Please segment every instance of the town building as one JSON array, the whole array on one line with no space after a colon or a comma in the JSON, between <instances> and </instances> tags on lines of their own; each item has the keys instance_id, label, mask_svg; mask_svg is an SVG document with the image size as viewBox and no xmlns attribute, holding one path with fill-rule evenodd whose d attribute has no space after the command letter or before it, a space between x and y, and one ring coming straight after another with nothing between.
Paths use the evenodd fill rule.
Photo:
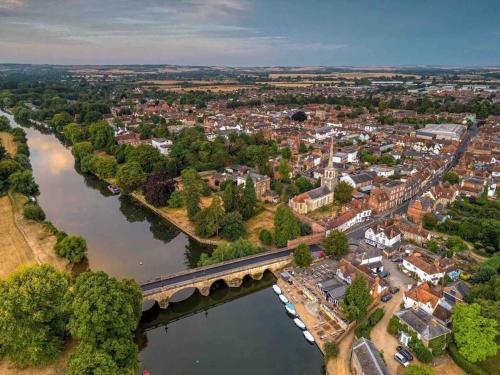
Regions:
<instances>
[{"instance_id":1,"label":"town building","mask_svg":"<svg viewBox=\"0 0 500 375\"><path fill-rule=\"evenodd\" d=\"M385 363L375 345L369 340L363 337L354 341L352 348L352 352L350 364L351 372L355 375L389 375L389 372Z\"/></svg>"}]
</instances>

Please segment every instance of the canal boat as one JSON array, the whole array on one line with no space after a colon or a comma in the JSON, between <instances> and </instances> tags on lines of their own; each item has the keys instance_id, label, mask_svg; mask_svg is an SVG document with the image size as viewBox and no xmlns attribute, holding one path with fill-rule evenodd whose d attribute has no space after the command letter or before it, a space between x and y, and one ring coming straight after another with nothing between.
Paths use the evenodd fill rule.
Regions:
<instances>
[{"instance_id":1,"label":"canal boat","mask_svg":"<svg viewBox=\"0 0 500 375\"><path fill-rule=\"evenodd\" d=\"M285 295L281 294L280 293L279 297L281 301L285 304L289 303L289 301Z\"/></svg>"},{"instance_id":2,"label":"canal boat","mask_svg":"<svg viewBox=\"0 0 500 375\"><path fill-rule=\"evenodd\" d=\"M293 319L293 320L296 326L303 330L307 329L306 328L305 324L298 318L297 318Z\"/></svg>"},{"instance_id":3,"label":"canal boat","mask_svg":"<svg viewBox=\"0 0 500 375\"><path fill-rule=\"evenodd\" d=\"M274 291L277 295L281 295L282 293L282 292L279 286L275 284L272 287Z\"/></svg>"},{"instance_id":4,"label":"canal boat","mask_svg":"<svg viewBox=\"0 0 500 375\"><path fill-rule=\"evenodd\" d=\"M150 371L146 369L144 369L142 373L142 375L151 375Z\"/></svg>"},{"instance_id":5,"label":"canal boat","mask_svg":"<svg viewBox=\"0 0 500 375\"><path fill-rule=\"evenodd\" d=\"M297 316L297 313L293 304L291 303L287 303L285 306L286 311L291 315L295 317Z\"/></svg>"},{"instance_id":6,"label":"canal boat","mask_svg":"<svg viewBox=\"0 0 500 375\"><path fill-rule=\"evenodd\" d=\"M117 186L113 185L112 186L111 184L107 186L108 190L113 194L116 195L120 194L120 190Z\"/></svg>"},{"instance_id":7,"label":"canal boat","mask_svg":"<svg viewBox=\"0 0 500 375\"><path fill-rule=\"evenodd\" d=\"M314 343L315 341L314 337L313 336L309 331L305 330L304 332L303 330L303 334L307 341L311 342L309 343Z\"/></svg>"}]
</instances>

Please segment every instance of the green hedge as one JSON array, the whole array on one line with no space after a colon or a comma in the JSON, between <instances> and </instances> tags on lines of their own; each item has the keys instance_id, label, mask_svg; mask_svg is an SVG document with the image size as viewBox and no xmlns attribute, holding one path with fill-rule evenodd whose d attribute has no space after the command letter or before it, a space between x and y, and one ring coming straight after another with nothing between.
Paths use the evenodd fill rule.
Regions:
<instances>
[{"instance_id":1,"label":"green hedge","mask_svg":"<svg viewBox=\"0 0 500 375\"><path fill-rule=\"evenodd\" d=\"M464 370L467 374L472 375L489 375L488 373L477 366L471 363L464 358L458 351L458 349L454 343L450 343L448 346L448 352L456 364Z\"/></svg>"}]
</instances>

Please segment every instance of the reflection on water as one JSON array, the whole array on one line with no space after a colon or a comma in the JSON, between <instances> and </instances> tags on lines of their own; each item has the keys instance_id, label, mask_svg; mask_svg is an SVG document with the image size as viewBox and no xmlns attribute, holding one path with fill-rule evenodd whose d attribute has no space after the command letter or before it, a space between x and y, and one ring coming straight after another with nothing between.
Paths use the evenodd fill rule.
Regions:
<instances>
[{"instance_id":1,"label":"reflection on water","mask_svg":"<svg viewBox=\"0 0 500 375\"><path fill-rule=\"evenodd\" d=\"M92 270L103 270L113 275L123 277L132 277L140 281L179 271L195 266L202 252L211 250L199 244L153 213L137 203L131 198L112 195L107 189L105 183L90 175L80 174L75 171L73 157L69 149L63 146L55 136L50 134L43 134L38 130L28 127L27 131L34 176L40 187L39 203L47 214L47 218L63 231L84 236L87 240L89 265Z\"/></svg>"},{"instance_id":2,"label":"reflection on water","mask_svg":"<svg viewBox=\"0 0 500 375\"><path fill-rule=\"evenodd\" d=\"M309 344L304 338L301 332L287 315L282 304L270 287L275 279L271 273L265 273L261 282L247 278L240 288L222 287L212 291L209 297L202 297L198 292L185 301L171 304L167 310L158 310L146 321L141 322L138 343L142 350L140 355L143 364L154 374L305 374L318 375L323 374L322 357L317 347Z\"/></svg>"}]
</instances>

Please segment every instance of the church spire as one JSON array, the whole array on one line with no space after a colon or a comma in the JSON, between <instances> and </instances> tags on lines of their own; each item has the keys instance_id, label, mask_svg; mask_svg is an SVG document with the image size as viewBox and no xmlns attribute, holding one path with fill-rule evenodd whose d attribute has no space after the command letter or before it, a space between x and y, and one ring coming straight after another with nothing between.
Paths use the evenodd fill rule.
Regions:
<instances>
[{"instance_id":1,"label":"church spire","mask_svg":"<svg viewBox=\"0 0 500 375\"><path fill-rule=\"evenodd\" d=\"M333 167L333 136L331 137L330 152L328 164L328 167L331 168Z\"/></svg>"}]
</instances>

